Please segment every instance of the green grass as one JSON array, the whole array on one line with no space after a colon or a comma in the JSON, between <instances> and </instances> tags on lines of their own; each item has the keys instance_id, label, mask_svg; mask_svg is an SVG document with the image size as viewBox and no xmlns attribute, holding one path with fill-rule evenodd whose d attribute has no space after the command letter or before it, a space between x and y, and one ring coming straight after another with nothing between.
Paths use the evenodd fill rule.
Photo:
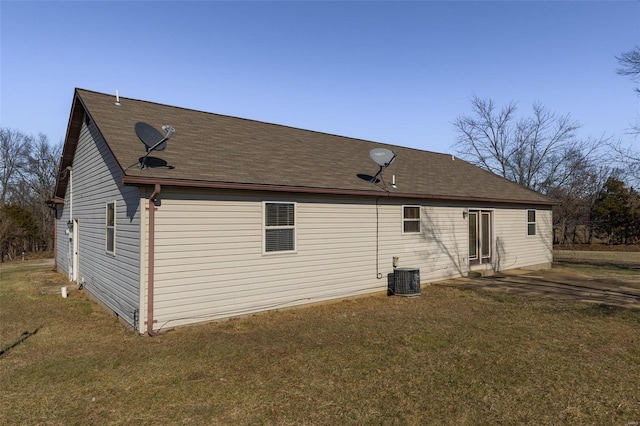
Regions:
<instances>
[{"instance_id":1,"label":"green grass","mask_svg":"<svg viewBox=\"0 0 640 426\"><path fill-rule=\"evenodd\" d=\"M179 424L451 424L632 424L640 421L640 312L627 309L429 286L418 299L377 296L179 329L155 338L136 336L76 290L66 299L39 291L43 282L65 284L64 278L28 264L0 270L0 350L12 344L25 332L39 331L0 356L0 423L33 425L140 424L158 425Z\"/></svg>"}]
</instances>

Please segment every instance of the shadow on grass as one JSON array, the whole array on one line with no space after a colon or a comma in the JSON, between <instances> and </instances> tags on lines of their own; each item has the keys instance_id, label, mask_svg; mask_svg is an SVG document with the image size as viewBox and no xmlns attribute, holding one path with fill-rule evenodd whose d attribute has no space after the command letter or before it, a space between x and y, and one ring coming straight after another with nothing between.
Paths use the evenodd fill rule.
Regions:
<instances>
[{"instance_id":1,"label":"shadow on grass","mask_svg":"<svg viewBox=\"0 0 640 426\"><path fill-rule=\"evenodd\" d=\"M601 303L599 304L595 304L590 306L590 310L595 313L602 316L610 316L619 314L628 311L625 308L618 306Z\"/></svg>"},{"instance_id":2,"label":"shadow on grass","mask_svg":"<svg viewBox=\"0 0 640 426\"><path fill-rule=\"evenodd\" d=\"M21 335L15 342L8 346L0 350L0 357L2 356L10 350L22 343L29 338L35 335L40 330L42 326L37 327L33 332L26 331L21 334Z\"/></svg>"}]
</instances>

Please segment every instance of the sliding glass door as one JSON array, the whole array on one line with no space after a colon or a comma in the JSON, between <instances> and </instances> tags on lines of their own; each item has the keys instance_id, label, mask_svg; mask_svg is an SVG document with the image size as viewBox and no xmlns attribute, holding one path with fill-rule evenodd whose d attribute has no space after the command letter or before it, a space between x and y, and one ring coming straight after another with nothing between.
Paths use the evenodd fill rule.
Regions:
<instances>
[{"instance_id":1,"label":"sliding glass door","mask_svg":"<svg viewBox=\"0 0 640 426\"><path fill-rule=\"evenodd\" d=\"M492 216L490 211L474 210L470 210L468 214L469 238L469 258L470 264L479 264L491 262L492 252Z\"/></svg>"}]
</instances>

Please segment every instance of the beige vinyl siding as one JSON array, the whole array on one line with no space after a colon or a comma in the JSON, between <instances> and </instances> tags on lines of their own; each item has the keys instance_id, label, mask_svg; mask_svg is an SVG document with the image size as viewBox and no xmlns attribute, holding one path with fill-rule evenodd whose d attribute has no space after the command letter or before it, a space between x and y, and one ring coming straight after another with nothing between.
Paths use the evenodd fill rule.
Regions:
<instances>
[{"instance_id":1,"label":"beige vinyl siding","mask_svg":"<svg viewBox=\"0 0 640 426\"><path fill-rule=\"evenodd\" d=\"M325 199L310 197L284 197L273 194L257 195L190 191L180 192L164 188L160 196L162 205L156 209L155 254L154 330L193 323L386 290L388 274L393 272L392 257L399 257L399 267L419 267L422 284L468 273L468 224L464 206L424 205L420 207L421 233L403 234L403 203L382 199L378 205L372 200ZM481 267L503 269L550 263L551 231L551 209L537 210L538 235L527 238L526 208L489 208L493 218L494 257L492 263ZM263 201L296 202L296 253L263 253ZM146 254L148 239L146 233L140 256L144 267L140 297L143 319L146 312ZM146 230L148 213L142 218Z\"/></svg>"},{"instance_id":2,"label":"beige vinyl siding","mask_svg":"<svg viewBox=\"0 0 640 426\"><path fill-rule=\"evenodd\" d=\"M552 263L552 213L550 208L536 209L536 235L527 236L527 208L496 209L494 213L495 253L493 262L498 270L503 270L548 264Z\"/></svg>"},{"instance_id":3,"label":"beige vinyl siding","mask_svg":"<svg viewBox=\"0 0 640 426\"><path fill-rule=\"evenodd\" d=\"M331 212L332 206L328 205L316 212L310 206L318 204L298 203L296 222L297 253L263 253L262 198L229 197L219 200L174 200L164 194L162 205L156 212L155 316L160 327L169 320L168 326L247 313L374 291L378 285L375 275L375 259L371 259L366 247L376 242L370 227L349 219L350 215L371 217L364 205L351 204L345 208L343 217ZM327 238L327 232L349 231L348 245L339 250ZM318 215L323 217L318 230L309 224L317 224Z\"/></svg>"},{"instance_id":4,"label":"beige vinyl siding","mask_svg":"<svg viewBox=\"0 0 640 426\"><path fill-rule=\"evenodd\" d=\"M461 208L421 207L421 234L402 234L402 204L376 204L370 200L362 201L246 196L189 195L164 190L161 195L163 205L156 210L154 319L158 320L154 328L169 327L283 307L387 290L387 274L392 273L392 256L400 256L400 266L420 268L423 282L464 274L466 270L465 252L457 253L467 238L466 227ZM296 202L296 253L263 253L263 201ZM378 269L376 269L376 209L378 213Z\"/></svg>"},{"instance_id":5,"label":"beige vinyl siding","mask_svg":"<svg viewBox=\"0 0 640 426\"><path fill-rule=\"evenodd\" d=\"M428 282L451 277L464 275L467 271L467 223L462 213L464 209L460 207L436 206L421 206L421 234L404 234L400 240L402 246L395 250L394 256L400 256L398 267L420 267L421 282ZM399 243L393 239L388 243L392 247Z\"/></svg>"}]
</instances>

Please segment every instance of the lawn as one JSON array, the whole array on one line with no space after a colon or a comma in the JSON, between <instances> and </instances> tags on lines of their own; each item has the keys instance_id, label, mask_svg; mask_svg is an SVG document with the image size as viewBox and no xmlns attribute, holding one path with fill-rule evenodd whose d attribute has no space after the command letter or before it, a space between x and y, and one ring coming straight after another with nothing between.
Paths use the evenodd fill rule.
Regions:
<instances>
[{"instance_id":1,"label":"lawn","mask_svg":"<svg viewBox=\"0 0 640 426\"><path fill-rule=\"evenodd\" d=\"M597 424L640 425L640 311L436 286L427 286L420 297L409 298L376 296L179 329L154 338L135 335L77 290L64 300L58 291L45 292L65 284L65 278L36 262L0 264L0 422L4 424L48 425L125 424L159 425L182 424L329 424Z\"/></svg>"}]
</instances>

